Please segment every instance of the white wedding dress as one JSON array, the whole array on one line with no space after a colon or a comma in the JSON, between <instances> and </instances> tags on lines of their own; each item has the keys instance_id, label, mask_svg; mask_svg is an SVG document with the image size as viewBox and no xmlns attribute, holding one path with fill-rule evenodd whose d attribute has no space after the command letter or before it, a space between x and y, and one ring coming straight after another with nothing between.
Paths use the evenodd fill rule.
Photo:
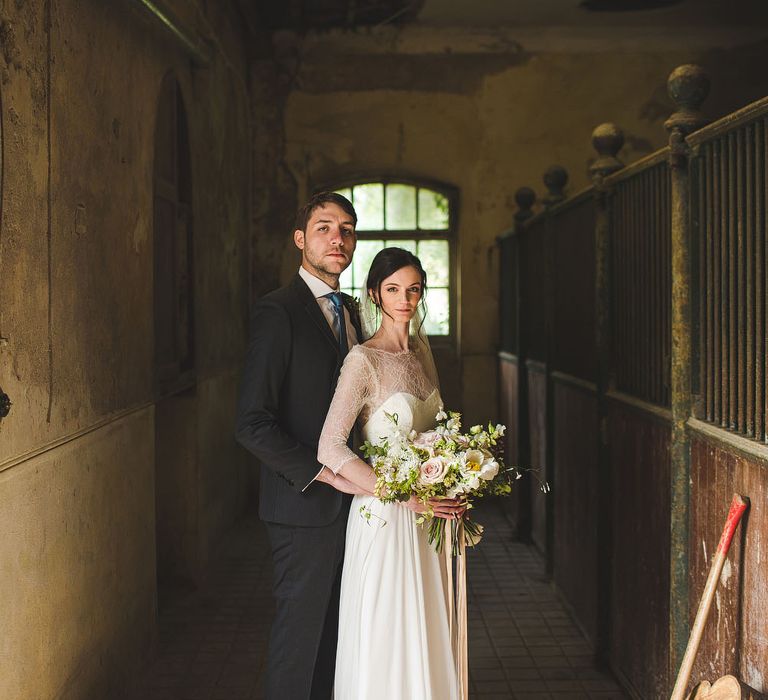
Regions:
<instances>
[{"instance_id":1,"label":"white wedding dress","mask_svg":"<svg viewBox=\"0 0 768 700\"><path fill-rule=\"evenodd\" d=\"M334 700L455 700L459 695L449 619L448 581L445 560L428 542L426 529L414 523L418 515L399 504L384 504L372 497L358 495L353 499L348 522L342 580ZM357 419L366 440L375 441L394 430L386 414L397 414L398 427L423 431L434 426L441 402L436 379L414 351L394 353L359 345L352 348L346 358L320 440L318 460L336 472L356 456L347 446L348 437ZM370 517L360 514L363 507Z\"/></svg>"}]
</instances>

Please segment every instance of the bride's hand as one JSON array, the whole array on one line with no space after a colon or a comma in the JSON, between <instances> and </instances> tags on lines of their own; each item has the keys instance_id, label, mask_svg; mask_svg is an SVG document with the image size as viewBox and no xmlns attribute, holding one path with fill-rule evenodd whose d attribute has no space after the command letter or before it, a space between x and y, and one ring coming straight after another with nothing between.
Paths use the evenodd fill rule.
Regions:
<instances>
[{"instance_id":1,"label":"bride's hand","mask_svg":"<svg viewBox=\"0 0 768 700\"><path fill-rule=\"evenodd\" d=\"M407 502L403 502L403 505L410 510L417 513L425 513L432 509L434 516L446 519L459 519L466 509L466 503L457 499L441 498L432 498L425 504L420 501L416 496L412 496Z\"/></svg>"}]
</instances>

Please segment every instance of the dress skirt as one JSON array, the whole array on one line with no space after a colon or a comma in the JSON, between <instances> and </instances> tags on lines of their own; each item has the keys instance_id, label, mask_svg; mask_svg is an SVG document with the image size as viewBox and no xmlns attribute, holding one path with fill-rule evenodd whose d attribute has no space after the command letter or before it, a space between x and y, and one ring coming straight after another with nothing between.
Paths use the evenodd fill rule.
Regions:
<instances>
[{"instance_id":1,"label":"dress skirt","mask_svg":"<svg viewBox=\"0 0 768 700\"><path fill-rule=\"evenodd\" d=\"M347 527L345 558L342 577L339 628L334 694L336 700L455 700L458 696L454 648L449 627L448 579L444 556L438 555L427 540L427 528L416 524L416 514L399 504L384 504L370 496L356 496L353 500ZM365 508L368 518L361 515L360 508Z\"/></svg>"}]
</instances>

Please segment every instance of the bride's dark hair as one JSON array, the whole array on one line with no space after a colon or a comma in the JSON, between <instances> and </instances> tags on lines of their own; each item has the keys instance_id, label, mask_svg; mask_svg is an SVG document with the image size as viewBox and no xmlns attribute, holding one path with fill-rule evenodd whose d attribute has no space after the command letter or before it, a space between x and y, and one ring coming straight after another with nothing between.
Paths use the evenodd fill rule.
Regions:
<instances>
[{"instance_id":1,"label":"bride's dark hair","mask_svg":"<svg viewBox=\"0 0 768 700\"><path fill-rule=\"evenodd\" d=\"M427 275L419 258L409 251L398 247L387 247L378 252L371 263L366 282L366 289L369 293L374 292L374 303L381 312L381 288L384 280L399 270L406 267L414 267L418 272L421 278L422 292L419 304L425 307L425 295L427 287ZM421 322L423 325L424 317Z\"/></svg>"}]
</instances>

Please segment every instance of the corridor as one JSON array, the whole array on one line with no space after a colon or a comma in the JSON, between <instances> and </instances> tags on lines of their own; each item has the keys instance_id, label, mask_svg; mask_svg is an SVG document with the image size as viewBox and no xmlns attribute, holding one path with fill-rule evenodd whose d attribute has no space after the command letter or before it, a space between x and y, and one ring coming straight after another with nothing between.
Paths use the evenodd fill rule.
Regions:
<instances>
[{"instance_id":1,"label":"corridor","mask_svg":"<svg viewBox=\"0 0 768 700\"><path fill-rule=\"evenodd\" d=\"M470 694L472 698L531 700L538 699L613 699L626 698L610 675L595 668L586 642L547 580L542 559L533 548L513 541L509 523L498 507L491 503L478 511L478 519L486 526L485 539L469 559ZM271 605L269 556L264 530L255 515L249 515L227 536L206 588L171 605L160 617L158 646L154 662L140 681L129 700L256 700L263 697L260 684L265 661Z\"/></svg>"},{"instance_id":2,"label":"corridor","mask_svg":"<svg viewBox=\"0 0 768 700\"><path fill-rule=\"evenodd\" d=\"M768 225L768 3L763 0L364 0L31 0L0 3L0 554L0 700L166 700L259 698L272 607L270 561L261 524L251 511L258 497L256 456L233 439L252 314L260 298L294 279L303 258L296 244L296 212L319 190L346 193L357 213L355 254L339 278L340 290L364 300L370 265L380 249L397 245L419 256L427 273L425 332L430 336L444 407L461 412L467 425L489 421L506 424L505 462L534 472L553 489L547 497L521 482L506 512L486 511L487 539L470 558L472 698L669 698L733 494L749 499L694 665L690 685L732 674L763 694L768 693L768 576ZM599 638L614 677L594 667L591 650ZM265 384L282 382L277 363ZM512 541L514 531L536 548Z\"/></svg>"}]
</instances>

